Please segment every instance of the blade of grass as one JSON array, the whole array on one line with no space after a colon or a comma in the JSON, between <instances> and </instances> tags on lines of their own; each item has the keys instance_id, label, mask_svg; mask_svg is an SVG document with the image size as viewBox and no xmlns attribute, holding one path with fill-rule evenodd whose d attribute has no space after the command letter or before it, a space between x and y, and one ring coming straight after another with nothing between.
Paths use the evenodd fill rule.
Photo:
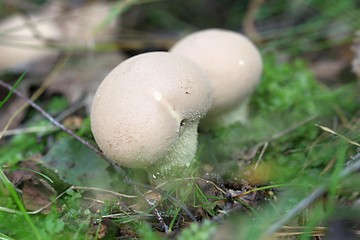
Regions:
<instances>
[{"instance_id":1,"label":"blade of grass","mask_svg":"<svg viewBox=\"0 0 360 240\"><path fill-rule=\"evenodd\" d=\"M12 88L4 99L0 101L0 108L7 102L12 95L14 91L18 86L23 79L25 77L26 73L23 73L17 80L13 86Z\"/></svg>"},{"instance_id":2,"label":"blade of grass","mask_svg":"<svg viewBox=\"0 0 360 240\"><path fill-rule=\"evenodd\" d=\"M17 96L21 98L29 105L35 109L39 112L54 125L60 129L76 139L86 146L93 150L96 153L103 157L103 155L100 150L99 150L86 141L69 129L64 126L64 125L57 121L43 109L38 105L34 103L31 99L29 99L19 92L14 89L13 91ZM13 89L11 85L8 84L1 80L0 81L0 86L1 86L8 89ZM112 162L107 159L106 159L110 164L114 165Z\"/></svg>"},{"instance_id":3,"label":"blade of grass","mask_svg":"<svg viewBox=\"0 0 360 240\"><path fill-rule=\"evenodd\" d=\"M42 238L39 230L31 219L26 210L21 200L12 184L6 176L2 170L2 168L0 168L0 178L3 183L10 193L12 197L19 209L22 213L25 220L29 225L36 238L36 239L41 240Z\"/></svg>"},{"instance_id":4,"label":"blade of grass","mask_svg":"<svg viewBox=\"0 0 360 240\"><path fill-rule=\"evenodd\" d=\"M12 170L23 170L31 172L39 175L51 183L53 183L53 180L51 178L44 174L38 171L33 170L28 168L12 168ZM8 167L2 167L5 169L11 169Z\"/></svg>"},{"instance_id":5,"label":"blade of grass","mask_svg":"<svg viewBox=\"0 0 360 240\"><path fill-rule=\"evenodd\" d=\"M0 240L16 240L12 238L0 232Z\"/></svg>"}]
</instances>

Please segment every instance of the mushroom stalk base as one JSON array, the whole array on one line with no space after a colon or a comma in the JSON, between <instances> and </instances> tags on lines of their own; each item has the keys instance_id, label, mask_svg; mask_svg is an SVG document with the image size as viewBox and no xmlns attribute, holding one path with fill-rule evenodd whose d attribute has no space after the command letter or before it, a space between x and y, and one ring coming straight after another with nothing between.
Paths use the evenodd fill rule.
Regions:
<instances>
[{"instance_id":1,"label":"mushroom stalk base","mask_svg":"<svg viewBox=\"0 0 360 240\"><path fill-rule=\"evenodd\" d=\"M184 176L184 171L186 171L192 162L195 156L197 148L197 137L198 135L197 131L198 121L193 122L186 122L184 126L180 129L179 134L179 138L176 144L169 149L167 154L157 163L151 166L146 169L147 171L155 182L160 183L165 181L171 177L175 176Z\"/></svg>"}]
</instances>

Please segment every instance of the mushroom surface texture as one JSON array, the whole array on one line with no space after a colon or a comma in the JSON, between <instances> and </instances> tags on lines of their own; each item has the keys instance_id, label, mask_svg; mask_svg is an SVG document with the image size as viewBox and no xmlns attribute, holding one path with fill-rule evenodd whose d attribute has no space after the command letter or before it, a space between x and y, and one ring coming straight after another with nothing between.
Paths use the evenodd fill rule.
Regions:
<instances>
[{"instance_id":1,"label":"mushroom surface texture","mask_svg":"<svg viewBox=\"0 0 360 240\"><path fill-rule=\"evenodd\" d=\"M212 93L210 82L207 77L197 65L188 59L174 54L163 52L153 52L141 54L126 60L113 69L105 78L97 90L91 110L91 128L96 141L100 148L109 159L122 166L146 169L154 174L168 174L176 168L188 167L195 155L197 146L197 129L200 118L204 116L211 105Z\"/></svg>"},{"instance_id":2,"label":"mushroom surface texture","mask_svg":"<svg viewBox=\"0 0 360 240\"><path fill-rule=\"evenodd\" d=\"M233 31L218 29L205 29L191 34L179 40L170 50L170 52L183 56L195 62L203 69L210 79L213 89L213 103L208 113L200 123L200 128L209 129L216 127L226 126L236 122L246 122L248 112L247 107L250 96L259 82L263 67L261 55L253 43L247 38L241 34Z\"/></svg>"}]
</instances>

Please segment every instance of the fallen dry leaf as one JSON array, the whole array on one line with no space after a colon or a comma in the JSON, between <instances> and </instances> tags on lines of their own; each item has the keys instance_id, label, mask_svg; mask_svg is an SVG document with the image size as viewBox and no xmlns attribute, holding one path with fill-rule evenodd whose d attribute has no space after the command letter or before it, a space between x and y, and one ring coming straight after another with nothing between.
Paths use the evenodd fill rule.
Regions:
<instances>
[{"instance_id":1,"label":"fallen dry leaf","mask_svg":"<svg viewBox=\"0 0 360 240\"><path fill-rule=\"evenodd\" d=\"M49 213L51 209L51 205L50 204L52 199L51 198L55 197L57 195L56 191L52 188L50 184L44 180L40 178L34 178L32 179L24 182L24 184L22 190L22 198L26 209L31 211L35 211L39 209L44 208L41 212L45 214ZM48 206L45 208L43 207Z\"/></svg>"},{"instance_id":2,"label":"fallen dry leaf","mask_svg":"<svg viewBox=\"0 0 360 240\"><path fill-rule=\"evenodd\" d=\"M23 161L18 164L18 169L13 171L7 170L5 172L10 181L16 186L20 186L23 182L28 181L36 177L34 172L39 172L40 170L35 161L31 160L26 160L28 161Z\"/></svg>"},{"instance_id":3,"label":"fallen dry leaf","mask_svg":"<svg viewBox=\"0 0 360 240\"><path fill-rule=\"evenodd\" d=\"M315 76L317 80L318 80L325 83L335 83L339 81L340 74L348 67L348 62L347 62L342 59L337 59L335 60L326 60L318 61L314 63L311 65L311 69Z\"/></svg>"},{"instance_id":4,"label":"fallen dry leaf","mask_svg":"<svg viewBox=\"0 0 360 240\"><path fill-rule=\"evenodd\" d=\"M77 129L81 127L83 123L83 118L82 118L78 116L70 116L66 118L62 121L62 123L66 128L73 129Z\"/></svg>"},{"instance_id":5,"label":"fallen dry leaf","mask_svg":"<svg viewBox=\"0 0 360 240\"><path fill-rule=\"evenodd\" d=\"M5 172L11 182L16 186L22 190L21 195L26 209L30 211L35 211L44 208L41 212L45 214L50 212L51 206L50 204L53 197L57 195L57 194L53 187L36 172L40 172L40 169L37 165L33 160L28 160L19 163L17 170L12 171L8 170ZM49 207L43 208L48 205Z\"/></svg>"},{"instance_id":6,"label":"fallen dry leaf","mask_svg":"<svg viewBox=\"0 0 360 240\"><path fill-rule=\"evenodd\" d=\"M0 23L0 51L2 56L0 60L0 70L11 68L15 72L21 73L27 71L26 79L19 85L19 90L27 96L29 88L39 86L53 69L60 54L60 50L52 47L48 48L48 43L55 44L67 47L85 46L90 50L100 42L111 41L116 34L116 20L108 18L113 5L98 1L71 8L64 2L55 1L45 5L43 9L36 13L29 13L27 17L20 15L11 16ZM59 93L65 95L72 104L84 97L89 107L97 87L107 73L126 58L118 53L95 53L83 52L71 58L71 63L58 75L49 88L49 93ZM0 130L4 129L9 120L24 103L21 99L14 96L0 109ZM9 128L14 128L20 124L26 112L22 111L13 120ZM6 96L8 91L0 88L0 97Z\"/></svg>"},{"instance_id":7,"label":"fallen dry leaf","mask_svg":"<svg viewBox=\"0 0 360 240\"><path fill-rule=\"evenodd\" d=\"M31 64L44 58L53 57L58 57L61 52L60 46L67 48L82 47L86 46L87 49L92 49L100 42L108 42L114 39L117 25L114 19L110 18L111 4L98 1L75 8L69 9L68 3L59 1L52 1L44 6L39 12L13 15L0 22L0 50L1 54L0 63L0 70L9 69L14 69L18 71L31 71Z\"/></svg>"},{"instance_id":8,"label":"fallen dry leaf","mask_svg":"<svg viewBox=\"0 0 360 240\"><path fill-rule=\"evenodd\" d=\"M32 62L37 61L42 58L50 56L58 55L59 51L53 48L47 47L47 40L56 40L60 39L60 32L53 23L49 21L45 21L43 16L28 15L26 18L24 15L17 14L6 19L0 22L0 31L1 35L0 40L0 50L1 54L0 63L0 70L9 69L16 69L23 70L28 69L26 65Z\"/></svg>"}]
</instances>

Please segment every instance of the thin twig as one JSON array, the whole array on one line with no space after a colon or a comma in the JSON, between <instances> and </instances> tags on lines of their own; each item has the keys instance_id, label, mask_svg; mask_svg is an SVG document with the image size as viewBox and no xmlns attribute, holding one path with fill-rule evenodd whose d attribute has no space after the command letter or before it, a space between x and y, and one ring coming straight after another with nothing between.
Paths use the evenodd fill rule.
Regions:
<instances>
[{"instance_id":1,"label":"thin twig","mask_svg":"<svg viewBox=\"0 0 360 240\"><path fill-rule=\"evenodd\" d=\"M283 130L284 131L279 132L267 139L264 143L265 145L265 142L272 141L277 139L295 130L301 126L313 120L317 117L317 115L314 115L310 116L292 126L288 128Z\"/></svg>"},{"instance_id":2,"label":"thin twig","mask_svg":"<svg viewBox=\"0 0 360 240\"><path fill-rule=\"evenodd\" d=\"M254 169L255 171L259 164L262 159L265 152L270 142L275 140L295 130L301 126L309 122L317 117L318 116L314 115L303 120L288 128L269 137L263 141L255 145L252 149L251 153L245 158L249 159L249 160L254 158L260 147L262 147L262 149L256 163L255 164Z\"/></svg>"},{"instance_id":3,"label":"thin twig","mask_svg":"<svg viewBox=\"0 0 360 240\"><path fill-rule=\"evenodd\" d=\"M253 169L254 170L256 170L259 164L262 159L265 152L268 146L268 142L264 142L266 143L264 144L262 149L257 160L255 165Z\"/></svg>"},{"instance_id":4,"label":"thin twig","mask_svg":"<svg viewBox=\"0 0 360 240\"><path fill-rule=\"evenodd\" d=\"M93 187L74 186L73 186L69 189L78 190L93 191L97 191L111 194L118 197L131 198L138 198L138 196L134 195L129 195L115 192L110 190L104 189Z\"/></svg>"},{"instance_id":5,"label":"thin twig","mask_svg":"<svg viewBox=\"0 0 360 240\"><path fill-rule=\"evenodd\" d=\"M75 133L69 129L64 126L64 125L57 121L43 109L38 105L29 99L20 92L15 89L14 90L10 84L5 83L4 81L0 80L0 85L5 88L9 90L13 89L13 92L17 96L22 99L39 112L53 124L60 129L76 139L89 148L98 154L103 157L104 156L102 152L83 139ZM113 165L108 159L107 161Z\"/></svg>"},{"instance_id":6,"label":"thin twig","mask_svg":"<svg viewBox=\"0 0 360 240\"><path fill-rule=\"evenodd\" d=\"M29 100L33 102L42 94L56 77L59 73L65 66L70 56L70 54L68 54L64 56L59 58L57 63L54 67L50 74L37 90L35 92L31 97ZM26 101L25 104L24 104L17 109L12 115L3 129L0 133L0 140L2 137L4 132L8 129L10 125L18 114L26 109L29 105Z\"/></svg>"},{"instance_id":7,"label":"thin twig","mask_svg":"<svg viewBox=\"0 0 360 240\"><path fill-rule=\"evenodd\" d=\"M77 102L57 115L55 118L56 120L60 122L61 121L75 112L80 109L86 106L87 102L84 100Z\"/></svg>"},{"instance_id":8,"label":"thin twig","mask_svg":"<svg viewBox=\"0 0 360 240\"><path fill-rule=\"evenodd\" d=\"M57 127L53 126L45 125L47 126L35 126L22 128L18 128L7 130L3 132L2 136L8 136L21 134L36 133L44 132L47 133L59 130ZM73 105L67 109L62 112L56 117L54 119L60 122L61 121L74 112L81 108L85 106L85 101L81 101Z\"/></svg>"},{"instance_id":9,"label":"thin twig","mask_svg":"<svg viewBox=\"0 0 360 240\"><path fill-rule=\"evenodd\" d=\"M16 214L24 214L20 211L16 210L0 206L0 211L5 212Z\"/></svg>"},{"instance_id":10,"label":"thin twig","mask_svg":"<svg viewBox=\"0 0 360 240\"><path fill-rule=\"evenodd\" d=\"M56 131L58 130L58 128L53 126L35 126L31 127L21 128L12 129L5 131L2 136L9 136L21 134L37 133L46 132L46 133Z\"/></svg>"}]
</instances>

